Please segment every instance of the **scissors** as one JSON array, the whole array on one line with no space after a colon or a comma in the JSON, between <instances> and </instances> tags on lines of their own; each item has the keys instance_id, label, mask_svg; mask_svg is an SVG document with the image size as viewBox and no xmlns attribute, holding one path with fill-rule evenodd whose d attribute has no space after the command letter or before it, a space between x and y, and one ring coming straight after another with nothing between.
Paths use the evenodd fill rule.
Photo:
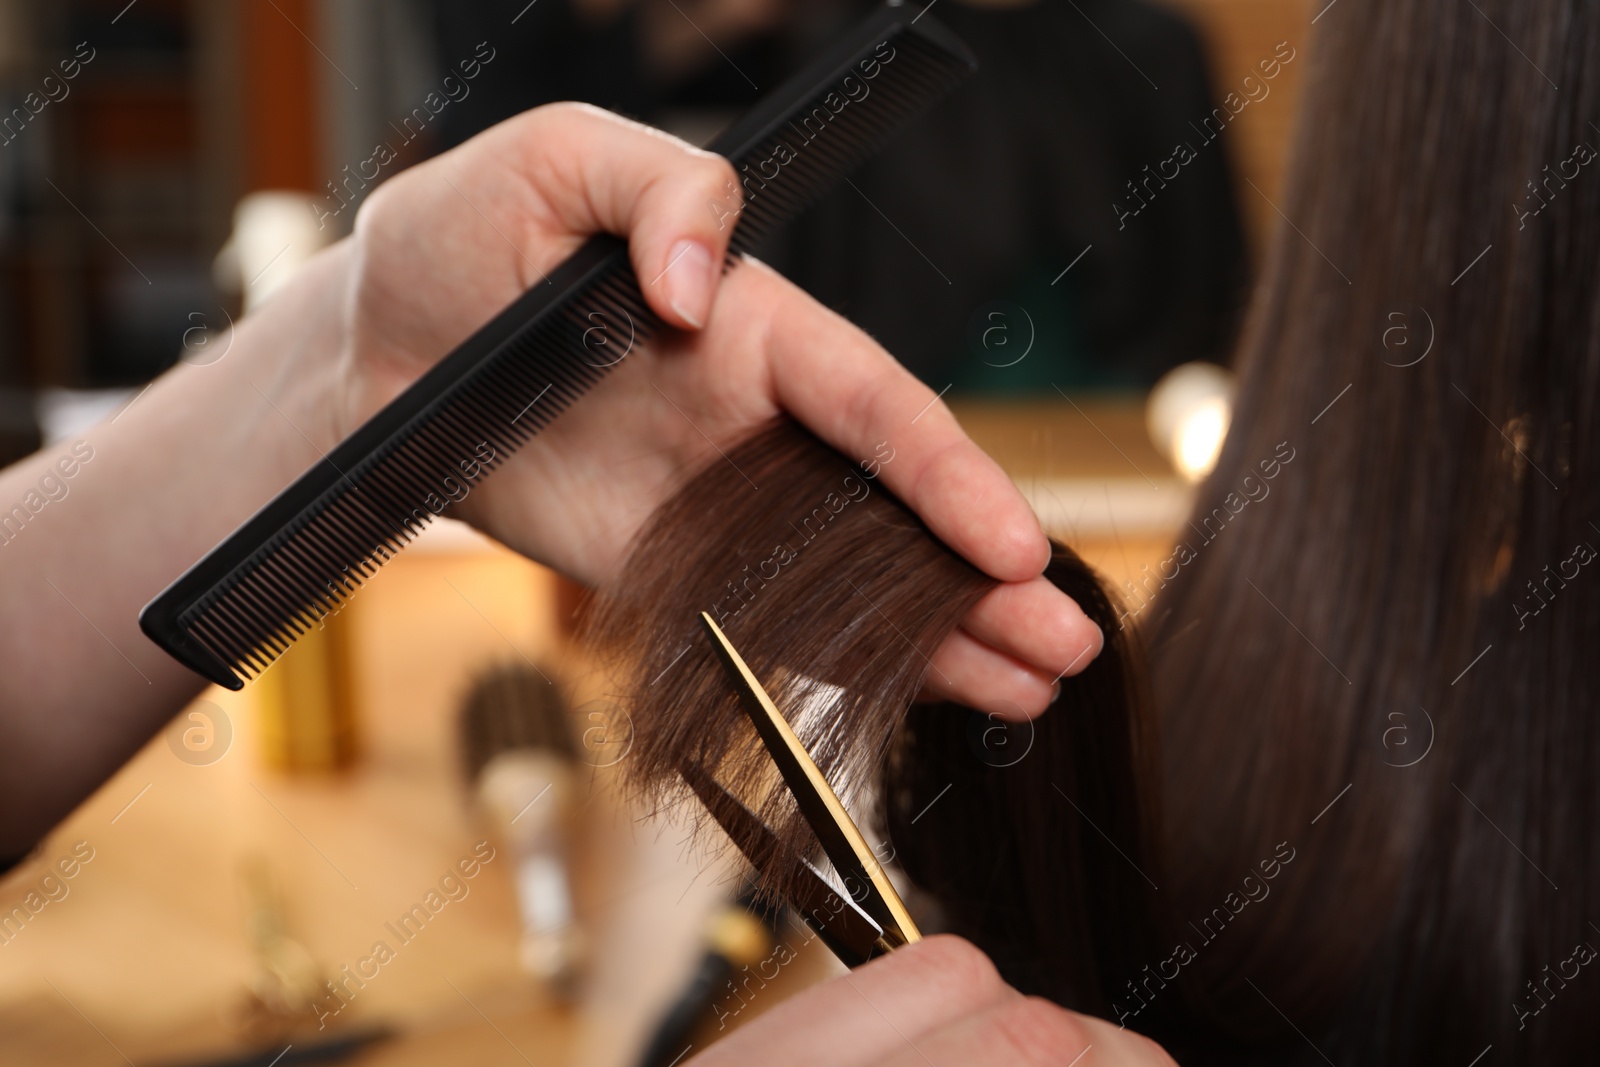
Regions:
<instances>
[{"instance_id":1,"label":"scissors","mask_svg":"<svg viewBox=\"0 0 1600 1067\"><path fill-rule=\"evenodd\" d=\"M852 967L922 938L906 907L838 797L745 661L709 614L702 612L700 617L721 662L765 748L844 885L842 894L807 859L793 857L764 823L695 764L684 764L679 771L758 871L767 872L779 864L790 863L791 906L845 965Z\"/></svg>"}]
</instances>

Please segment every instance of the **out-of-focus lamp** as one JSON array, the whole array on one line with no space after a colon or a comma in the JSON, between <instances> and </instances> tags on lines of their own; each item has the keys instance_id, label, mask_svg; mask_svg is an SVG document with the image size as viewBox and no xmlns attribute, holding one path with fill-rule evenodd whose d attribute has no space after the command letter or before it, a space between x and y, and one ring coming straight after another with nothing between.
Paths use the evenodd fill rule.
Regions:
<instances>
[{"instance_id":1,"label":"out-of-focus lamp","mask_svg":"<svg viewBox=\"0 0 1600 1067\"><path fill-rule=\"evenodd\" d=\"M1175 367L1159 380L1149 395L1146 406L1147 429L1156 448L1168 457L1181 477L1191 483L1198 482L1214 468L1230 423L1234 389L1234 375L1225 368L1205 362L1192 362Z\"/></svg>"}]
</instances>

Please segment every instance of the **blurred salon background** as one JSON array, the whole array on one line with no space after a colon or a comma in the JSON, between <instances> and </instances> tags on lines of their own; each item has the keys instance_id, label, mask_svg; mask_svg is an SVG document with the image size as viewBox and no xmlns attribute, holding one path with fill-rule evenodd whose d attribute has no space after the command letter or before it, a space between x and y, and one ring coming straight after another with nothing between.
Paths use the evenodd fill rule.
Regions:
<instances>
[{"instance_id":1,"label":"blurred salon background","mask_svg":"<svg viewBox=\"0 0 1600 1067\"><path fill-rule=\"evenodd\" d=\"M244 693L209 692L0 884L0 1063L292 1063L307 1052L348 1063L671 1064L837 966L790 919L739 907L737 865L685 851L682 828L646 822L614 786L631 737L571 636L582 591L448 520L384 572L327 628ZM1322 5L1305 0L936 0L932 13L973 47L981 71L761 251L764 258L870 333L941 396L1024 489L1049 527L1140 598L1226 433L1231 383L1226 367L1252 279L1272 231L1311 21ZM227 330L321 248L348 232L362 201L393 175L528 107L564 99L591 101L702 144L871 5L844 0L0 0L0 464L115 415L168 366L227 359Z\"/></svg>"}]
</instances>

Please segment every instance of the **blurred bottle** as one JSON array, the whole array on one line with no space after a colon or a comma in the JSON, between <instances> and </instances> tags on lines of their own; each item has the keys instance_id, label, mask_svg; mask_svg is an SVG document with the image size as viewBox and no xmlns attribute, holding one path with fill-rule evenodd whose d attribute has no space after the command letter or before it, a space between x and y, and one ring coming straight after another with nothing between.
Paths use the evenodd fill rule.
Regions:
<instances>
[{"instance_id":1,"label":"blurred bottle","mask_svg":"<svg viewBox=\"0 0 1600 1067\"><path fill-rule=\"evenodd\" d=\"M255 683L262 755L265 764L286 772L328 772L352 765L359 749L352 661L353 624L345 611L326 619L322 627L304 636ZM243 313L252 313L326 244L327 234L318 229L312 208L315 198L305 193L269 190L247 194L235 206L233 233L213 263L214 280L221 291L238 294Z\"/></svg>"},{"instance_id":2,"label":"blurred bottle","mask_svg":"<svg viewBox=\"0 0 1600 1067\"><path fill-rule=\"evenodd\" d=\"M332 772L352 765L360 749L352 659L353 621L342 613L327 619L325 627L305 635L252 685L257 701L262 762L275 769L292 773Z\"/></svg>"}]
</instances>

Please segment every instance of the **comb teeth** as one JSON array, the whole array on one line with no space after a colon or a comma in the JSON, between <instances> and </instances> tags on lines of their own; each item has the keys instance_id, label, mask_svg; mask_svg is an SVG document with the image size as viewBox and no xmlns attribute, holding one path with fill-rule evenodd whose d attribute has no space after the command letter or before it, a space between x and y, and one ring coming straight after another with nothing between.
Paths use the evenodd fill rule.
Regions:
<instances>
[{"instance_id":1,"label":"comb teeth","mask_svg":"<svg viewBox=\"0 0 1600 1067\"><path fill-rule=\"evenodd\" d=\"M465 498L477 484L663 326L643 299L622 240L597 236L423 376L147 605L139 619L146 634L191 669L233 690L264 671L301 635L318 627L452 502ZM746 198L730 241L730 257L749 250L806 207L877 148L898 126L968 76L976 65L961 43L932 21L894 5L883 9L731 127L710 146L733 162Z\"/></svg>"}]
</instances>

